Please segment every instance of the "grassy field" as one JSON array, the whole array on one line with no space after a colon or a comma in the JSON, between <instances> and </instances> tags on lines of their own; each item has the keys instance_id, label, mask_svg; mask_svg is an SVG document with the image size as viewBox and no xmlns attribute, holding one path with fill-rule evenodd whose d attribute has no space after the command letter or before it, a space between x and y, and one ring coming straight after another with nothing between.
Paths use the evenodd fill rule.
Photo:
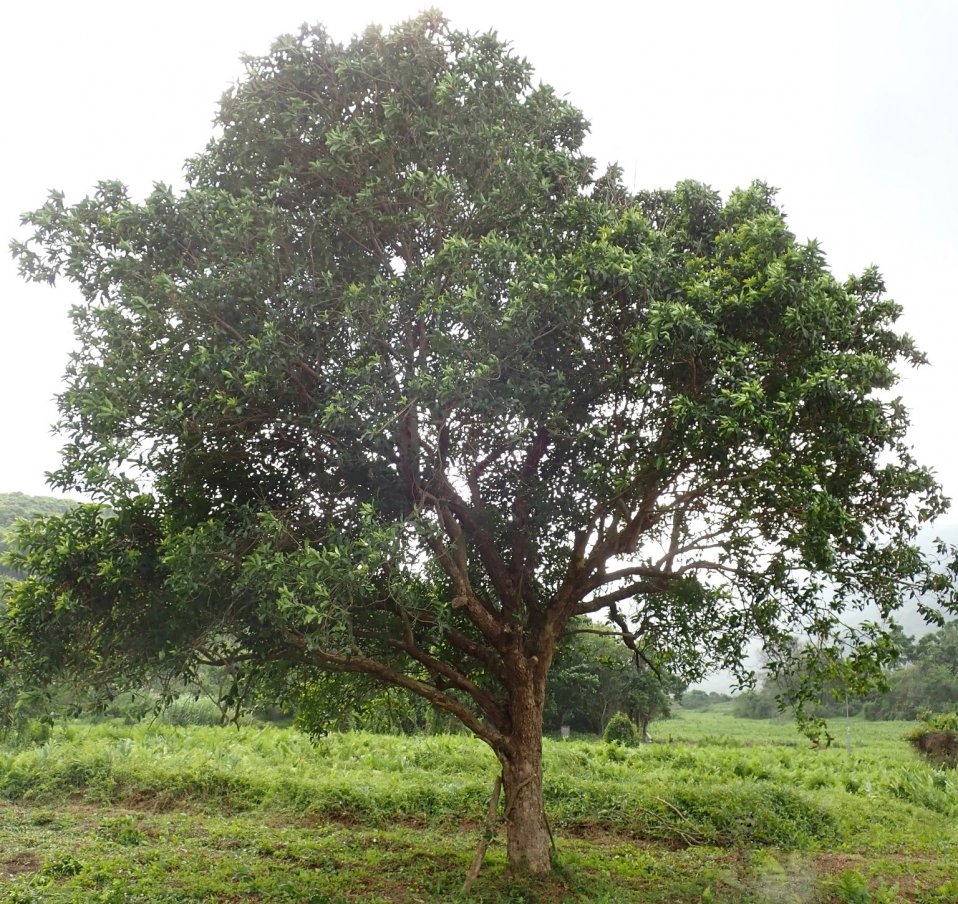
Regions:
<instances>
[{"instance_id":1,"label":"grassy field","mask_svg":"<svg viewBox=\"0 0 958 904\"><path fill-rule=\"evenodd\" d=\"M0 900L8 902L193 902L244 901L329 902L455 902L475 848L497 766L483 745L464 736L395 737L350 733L313 742L294 730L247 726L239 729L72 723L58 727L44 744L0 750ZM543 882L515 882L506 873L502 832L492 845L470 900L490 902L826 902L958 903L958 776L936 772L916 760L901 739L908 724L849 722L853 750L847 753L845 723L832 725L837 746L813 751L789 722L746 721L713 711L688 713L656 726L658 743L629 751L592 740L546 741L545 783L559 869Z\"/></svg>"}]
</instances>

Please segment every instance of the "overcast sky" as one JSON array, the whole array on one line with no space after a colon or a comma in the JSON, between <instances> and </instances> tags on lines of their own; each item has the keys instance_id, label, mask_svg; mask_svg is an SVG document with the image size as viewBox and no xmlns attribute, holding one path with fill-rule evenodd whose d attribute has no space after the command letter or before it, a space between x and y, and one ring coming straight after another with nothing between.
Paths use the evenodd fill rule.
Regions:
<instances>
[{"instance_id":1,"label":"overcast sky","mask_svg":"<svg viewBox=\"0 0 958 904\"><path fill-rule=\"evenodd\" d=\"M904 325L930 357L930 366L906 375L900 389L913 416L912 441L920 461L934 468L950 496L958 497L955 396L958 385L958 307L955 296L958 237L958 57L952 45L958 33L958 2L691 2L550 4L449 1L439 5L455 26L471 30L495 29L535 65L537 78L551 84L583 110L593 125L586 149L602 163L618 161L636 188L655 188L693 177L724 193L757 177L781 188L779 197L799 238L818 238L839 278L878 263L893 297L905 306ZM372 21L387 25L414 15L425 5L418 2L220 2L10 3L0 15L0 78L3 122L0 237L17 236L19 213L42 205L49 188L63 189L76 202L101 179L120 179L142 196L155 181L179 184L183 160L205 145L218 98L242 73L240 53L265 53L276 36L297 30L302 21L321 22L343 41ZM48 493L43 472L56 468L59 440L51 435L56 395L72 341L67 312L75 297L67 284L54 289L23 284L6 254L0 261L0 492Z\"/></svg>"}]
</instances>

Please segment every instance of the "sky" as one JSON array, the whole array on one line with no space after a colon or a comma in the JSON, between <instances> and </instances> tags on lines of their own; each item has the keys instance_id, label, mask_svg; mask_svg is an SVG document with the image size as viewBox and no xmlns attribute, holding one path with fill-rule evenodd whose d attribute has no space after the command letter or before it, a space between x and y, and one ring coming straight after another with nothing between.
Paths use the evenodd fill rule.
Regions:
<instances>
[{"instance_id":1,"label":"sky","mask_svg":"<svg viewBox=\"0 0 958 904\"><path fill-rule=\"evenodd\" d=\"M958 29L958 3L932 0L780 3L731 0L575 4L448 1L436 4L457 28L496 31L535 66L537 79L549 83L586 113L593 126L585 149L603 165L618 161L633 188L665 187L690 177L725 193L756 178L774 185L796 235L819 240L837 277L878 264L892 296L904 306L903 325L930 357L929 366L903 375L900 391L913 415L911 439L919 462L934 468L948 495L958 499L958 427L953 416L958 378L958 312L955 271L958 242L958 57L951 46ZM241 53L264 54L275 37L317 20L342 41L374 22L387 26L416 14L426 4L404 0L328 4L275 0L265 3L169 0L159 3L47 2L7 4L0 16L0 78L3 126L0 148L0 238L20 237L19 213L41 206L49 189L60 189L77 202L101 180L117 178L142 197L156 181L179 185L183 161L206 145L219 96L242 74ZM51 434L57 393L72 343L68 310L77 297L67 283L54 288L22 283L9 256L2 255L0 270L0 492L48 493L44 473L57 467L60 439ZM958 524L958 510L944 520Z\"/></svg>"}]
</instances>

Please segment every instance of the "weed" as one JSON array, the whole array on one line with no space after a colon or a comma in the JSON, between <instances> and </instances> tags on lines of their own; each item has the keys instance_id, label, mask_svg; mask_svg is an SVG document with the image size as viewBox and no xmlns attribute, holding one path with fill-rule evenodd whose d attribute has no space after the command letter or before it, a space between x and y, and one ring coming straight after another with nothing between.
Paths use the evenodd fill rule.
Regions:
<instances>
[{"instance_id":1,"label":"weed","mask_svg":"<svg viewBox=\"0 0 958 904\"><path fill-rule=\"evenodd\" d=\"M75 857L68 855L55 859L45 864L39 873L43 876L57 878L74 876L80 873L84 868L84 864Z\"/></svg>"},{"instance_id":2,"label":"weed","mask_svg":"<svg viewBox=\"0 0 958 904\"><path fill-rule=\"evenodd\" d=\"M146 835L137 825L132 816L127 815L114 818L108 818L101 823L99 833L103 838L114 843L127 846L138 846L146 840Z\"/></svg>"},{"instance_id":3,"label":"weed","mask_svg":"<svg viewBox=\"0 0 958 904\"><path fill-rule=\"evenodd\" d=\"M887 886L880 880L873 888L867 879L857 870L847 870L838 876L833 885L833 892L842 904L894 904L898 899L898 885Z\"/></svg>"}]
</instances>

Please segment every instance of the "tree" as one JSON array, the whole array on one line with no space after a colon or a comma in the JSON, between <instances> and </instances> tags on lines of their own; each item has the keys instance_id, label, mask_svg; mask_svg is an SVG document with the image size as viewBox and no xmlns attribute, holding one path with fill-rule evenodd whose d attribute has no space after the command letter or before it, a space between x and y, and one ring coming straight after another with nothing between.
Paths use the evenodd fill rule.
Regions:
<instances>
[{"instance_id":1,"label":"tree","mask_svg":"<svg viewBox=\"0 0 958 904\"><path fill-rule=\"evenodd\" d=\"M671 677L657 675L650 669L639 669L634 672L635 678L632 682L625 710L639 727L643 741L649 739L649 724L654 720L670 718L672 700L685 689L685 685Z\"/></svg>"},{"instance_id":2,"label":"tree","mask_svg":"<svg viewBox=\"0 0 958 904\"><path fill-rule=\"evenodd\" d=\"M558 646L550 672L544 714L545 726L554 730L565 724L582 731L603 734L610 719L617 713L624 713L639 726L644 737L651 721L671 715L671 699L682 693L686 685L657 665L658 655L649 644L635 651L629 650L608 629L601 629L588 619L580 618L567 625L565 638Z\"/></svg>"},{"instance_id":3,"label":"tree","mask_svg":"<svg viewBox=\"0 0 958 904\"><path fill-rule=\"evenodd\" d=\"M906 592L948 587L913 544L916 527L945 509L939 488L908 452L906 410L889 396L899 363L922 363L875 271L838 283L815 243L799 244L762 183L721 198L698 183L631 195L614 167L598 178L582 148L587 122L492 35L466 35L428 13L385 34L374 27L344 46L316 27L278 41L223 98L212 142L188 163L185 191L160 185L141 203L113 181L73 206L57 193L24 220L33 233L13 248L28 280L74 282L84 298L72 311L79 342L59 404L68 444L54 482L109 504L109 517L88 505L20 531L20 566L31 575L11 588L3 632L5 657L38 678L58 673L116 684L138 682L149 668L181 673L226 662L291 695L325 669L404 688L454 716L495 751L503 770L509 863L541 873L551 867L542 789L541 735L546 682L558 642L575 616L600 614L633 650L651 642L671 674L691 682L716 665L744 670L745 644L755 635L776 651L790 632L807 634L821 651L844 649L839 614L866 599L891 612ZM869 662L867 636L855 655Z\"/></svg>"},{"instance_id":4,"label":"tree","mask_svg":"<svg viewBox=\"0 0 958 904\"><path fill-rule=\"evenodd\" d=\"M49 727L41 720L49 717L51 707L45 694L39 693L37 688L23 686L19 676L6 669L0 669L0 734L16 729L21 733L37 738L42 738L44 731L49 731ZM3 586L8 580L24 576L8 566L6 557L10 546L8 536L18 519L61 513L72 507L75 503L65 499L31 496L17 492L13 493L0 493L0 622L4 616Z\"/></svg>"},{"instance_id":5,"label":"tree","mask_svg":"<svg viewBox=\"0 0 958 904\"><path fill-rule=\"evenodd\" d=\"M733 713L737 718L760 719L772 719L780 715L782 711L774 693L764 686L760 691L751 689L735 698L732 708Z\"/></svg>"},{"instance_id":6,"label":"tree","mask_svg":"<svg viewBox=\"0 0 958 904\"><path fill-rule=\"evenodd\" d=\"M938 630L925 635L912 644L909 659L913 663L921 662L947 669L953 675L958 677L958 621L951 621L944 625Z\"/></svg>"},{"instance_id":7,"label":"tree","mask_svg":"<svg viewBox=\"0 0 958 904\"><path fill-rule=\"evenodd\" d=\"M711 708L716 705L732 703L732 699L729 695L715 691L709 692L699 689L694 689L682 694L681 701L682 708L688 710L706 710Z\"/></svg>"},{"instance_id":8,"label":"tree","mask_svg":"<svg viewBox=\"0 0 958 904\"><path fill-rule=\"evenodd\" d=\"M912 638L903 638L900 645L906 652L905 665L891 672L887 693L877 695L864 706L864 715L870 719L916 719L923 713L947 713L955 709L955 702L958 698L958 621L950 621L937 631L925 635L916 641Z\"/></svg>"}]
</instances>

